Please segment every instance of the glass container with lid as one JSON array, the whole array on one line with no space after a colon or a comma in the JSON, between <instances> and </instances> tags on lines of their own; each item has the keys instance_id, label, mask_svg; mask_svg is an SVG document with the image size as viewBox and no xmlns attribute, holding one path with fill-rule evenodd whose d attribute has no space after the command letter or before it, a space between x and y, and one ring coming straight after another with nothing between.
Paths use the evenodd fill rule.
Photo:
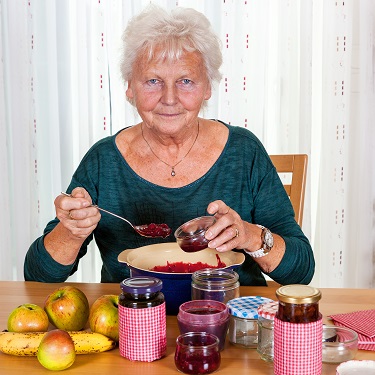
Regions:
<instances>
[{"instance_id":1,"label":"glass container with lid","mask_svg":"<svg viewBox=\"0 0 375 375\"><path fill-rule=\"evenodd\" d=\"M280 287L275 293L279 302L278 310L274 320L274 371L275 375L320 375L322 368L322 341L323 331L322 316L319 311L319 301L321 298L321 292L317 289L313 287L305 285L294 284Z\"/></svg>"},{"instance_id":2,"label":"glass container with lid","mask_svg":"<svg viewBox=\"0 0 375 375\"><path fill-rule=\"evenodd\" d=\"M244 296L228 301L227 305L231 314L228 337L230 342L235 345L245 348L257 348L258 338L258 326L257 322L258 318L258 313L257 311L258 307L264 303L273 301L270 299L258 296Z\"/></svg>"},{"instance_id":3,"label":"glass container with lid","mask_svg":"<svg viewBox=\"0 0 375 375\"><path fill-rule=\"evenodd\" d=\"M162 282L159 278L138 276L140 277L133 277L123 280L120 285L122 292L119 297L119 348L121 356L133 361L141 361L150 362L160 358L165 355L167 343L166 332L166 313L164 297L162 291Z\"/></svg>"},{"instance_id":4,"label":"glass container with lid","mask_svg":"<svg viewBox=\"0 0 375 375\"><path fill-rule=\"evenodd\" d=\"M276 315L278 308L278 301L273 301L268 303L263 304L258 307L258 340L257 351L262 359L269 362L273 362L273 339L274 319Z\"/></svg>"}]
</instances>

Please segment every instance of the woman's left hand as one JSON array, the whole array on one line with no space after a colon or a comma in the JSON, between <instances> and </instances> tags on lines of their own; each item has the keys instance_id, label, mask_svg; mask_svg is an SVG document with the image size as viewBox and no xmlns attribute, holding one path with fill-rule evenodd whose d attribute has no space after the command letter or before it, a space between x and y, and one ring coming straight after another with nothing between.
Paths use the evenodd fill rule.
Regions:
<instances>
[{"instance_id":1,"label":"woman's left hand","mask_svg":"<svg viewBox=\"0 0 375 375\"><path fill-rule=\"evenodd\" d=\"M234 249L246 249L251 251L259 249L262 245L261 238L261 229L257 225L248 223L241 219L240 215L221 200L217 200L209 204L207 208L208 213L215 216L216 221L206 232L205 236L209 241L208 246L215 249L220 252L224 252Z\"/></svg>"}]
</instances>

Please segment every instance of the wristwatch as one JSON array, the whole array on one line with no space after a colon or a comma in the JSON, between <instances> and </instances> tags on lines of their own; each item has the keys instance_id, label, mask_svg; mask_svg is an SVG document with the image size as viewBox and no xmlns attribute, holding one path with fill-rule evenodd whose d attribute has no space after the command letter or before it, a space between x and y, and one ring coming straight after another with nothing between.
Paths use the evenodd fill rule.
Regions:
<instances>
[{"instance_id":1,"label":"wristwatch","mask_svg":"<svg viewBox=\"0 0 375 375\"><path fill-rule=\"evenodd\" d=\"M261 237L263 244L262 248L253 252L247 251L245 252L248 254L252 257L255 258L259 258L267 255L271 250L274 244L274 241L273 236L270 230L265 227L261 225L256 224L258 227L262 229Z\"/></svg>"}]
</instances>

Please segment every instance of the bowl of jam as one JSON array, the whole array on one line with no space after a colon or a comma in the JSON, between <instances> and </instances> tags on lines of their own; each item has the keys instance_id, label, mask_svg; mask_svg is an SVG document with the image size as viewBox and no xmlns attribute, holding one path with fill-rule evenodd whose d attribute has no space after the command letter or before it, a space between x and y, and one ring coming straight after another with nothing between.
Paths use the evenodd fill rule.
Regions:
<instances>
[{"instance_id":1,"label":"bowl of jam","mask_svg":"<svg viewBox=\"0 0 375 375\"><path fill-rule=\"evenodd\" d=\"M163 283L163 287L162 291L165 297L167 314L172 315L177 315L180 305L185 302L191 300L191 289L192 275L195 271L203 269L235 269L243 263L245 259L244 254L239 252L231 251L219 253L214 249L207 248L195 253L189 253L182 250L176 242L161 243L125 250L119 254L118 261L128 268L131 277L140 276L149 276L159 278Z\"/></svg>"},{"instance_id":2,"label":"bowl of jam","mask_svg":"<svg viewBox=\"0 0 375 375\"><path fill-rule=\"evenodd\" d=\"M174 356L176 368L182 373L196 375L209 374L215 371L220 367L221 357L219 349L219 340L215 335L205 332L188 332L177 337L176 343L175 358Z\"/></svg>"},{"instance_id":3,"label":"bowl of jam","mask_svg":"<svg viewBox=\"0 0 375 375\"><path fill-rule=\"evenodd\" d=\"M204 249L208 247L209 240L205 239L205 234L207 229L214 224L216 220L213 216L203 216L191 220L183 224L175 231L174 235L176 239L178 244L183 251L188 252L196 252Z\"/></svg>"}]
</instances>

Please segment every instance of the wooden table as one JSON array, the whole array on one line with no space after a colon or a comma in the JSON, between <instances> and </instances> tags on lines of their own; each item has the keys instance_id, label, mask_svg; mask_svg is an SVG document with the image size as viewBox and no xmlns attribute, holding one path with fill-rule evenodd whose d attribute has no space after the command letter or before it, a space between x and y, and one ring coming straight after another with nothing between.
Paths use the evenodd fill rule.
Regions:
<instances>
[{"instance_id":1,"label":"wooden table","mask_svg":"<svg viewBox=\"0 0 375 375\"><path fill-rule=\"evenodd\" d=\"M167 325L168 346L166 356L160 360L151 363L133 362L121 357L117 348L111 351L98 354L84 355L78 355L72 367L64 371L64 374L94 374L158 375L179 374L174 364L175 340L179 333L176 316L167 316ZM48 284L32 282L0 282L0 330L6 329L8 314L17 306L24 303L34 303L42 306L47 295L62 284ZM320 310L325 318L331 314L348 312L367 309L375 309L375 290L353 289L322 289L322 299L320 303ZM273 365L260 359L255 349L244 349L236 347L227 342L225 348L222 352L222 362L217 374L222 375L262 375L273 375ZM7 355L0 353L0 375L27 375L52 373L40 365L36 357L19 357ZM105 294L119 294L119 284L64 283L78 286L88 297L90 304L98 297ZM276 285L268 287L241 287L241 295L257 295L275 299ZM358 351L355 359L370 359L375 360L375 352L369 351ZM323 375L335 375L336 364L323 364Z\"/></svg>"}]
</instances>

